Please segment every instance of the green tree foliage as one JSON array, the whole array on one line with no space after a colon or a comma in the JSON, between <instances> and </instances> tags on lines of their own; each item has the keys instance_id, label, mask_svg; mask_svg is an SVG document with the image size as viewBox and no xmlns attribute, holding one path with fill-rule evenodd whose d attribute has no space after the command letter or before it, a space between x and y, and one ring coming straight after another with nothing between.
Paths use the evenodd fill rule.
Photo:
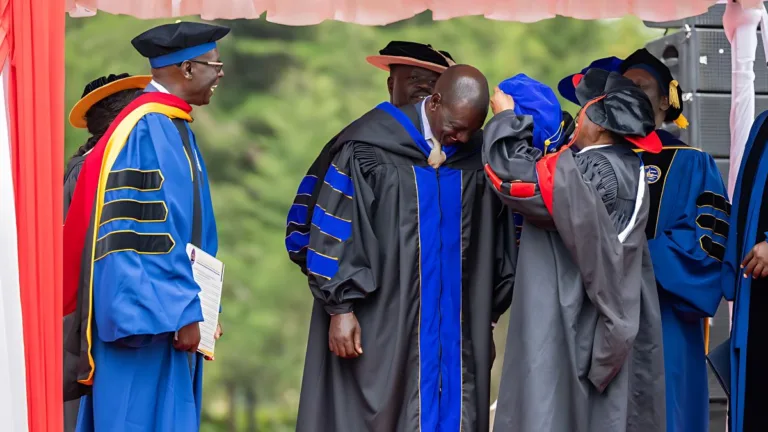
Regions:
<instances>
[{"instance_id":1,"label":"green tree foliage","mask_svg":"<svg viewBox=\"0 0 768 432\"><path fill-rule=\"evenodd\" d=\"M331 22L312 27L287 27L260 20L225 22L233 28L231 36L220 44L226 73L210 106L194 109L194 129L209 167L220 240L220 258L227 264L222 321L225 334L217 347L217 360L206 365L205 431L294 431L312 298L302 274L288 259L284 247L285 217L296 187L321 147L347 124L388 97L385 86L387 74L366 64L365 56L377 53L390 40L422 41L450 52L458 62L476 65L494 84L521 71L553 87L561 77L580 69L595 58L610 55L624 56L658 35L634 19L606 21L582 21L558 18L528 25L486 20L478 16L433 23L427 13L413 19L381 28ZM66 51L67 107L74 105L88 80L110 73L148 73L148 63L131 48L130 39L144 30L165 21L141 21L130 17L101 14L87 19L68 19ZM86 133L67 127L67 154L71 154L85 141ZM505 324L500 324L496 337L501 354L506 331ZM577 108L566 101L563 107L573 112ZM493 373L497 378L501 357Z\"/></svg>"}]
</instances>

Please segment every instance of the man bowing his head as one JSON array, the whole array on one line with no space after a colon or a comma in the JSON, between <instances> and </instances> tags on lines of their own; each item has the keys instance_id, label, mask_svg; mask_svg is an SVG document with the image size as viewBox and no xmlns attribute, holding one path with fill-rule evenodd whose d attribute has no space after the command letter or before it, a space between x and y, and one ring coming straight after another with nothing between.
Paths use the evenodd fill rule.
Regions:
<instances>
[{"instance_id":1,"label":"man bowing his head","mask_svg":"<svg viewBox=\"0 0 768 432\"><path fill-rule=\"evenodd\" d=\"M421 102L399 108L386 101L347 127L337 141L338 151L321 182L318 198L312 216L306 255L309 288L315 300L311 323L299 410L297 430L319 432L473 430L488 430L492 324L510 303L515 247L506 212L485 182L479 151L480 140L472 139L485 121L489 99L487 79L474 67L459 65L448 68L436 82L433 94ZM446 159L434 168L427 159L436 145L442 146ZM290 212L306 216L306 208L294 205Z\"/></svg>"}]
</instances>

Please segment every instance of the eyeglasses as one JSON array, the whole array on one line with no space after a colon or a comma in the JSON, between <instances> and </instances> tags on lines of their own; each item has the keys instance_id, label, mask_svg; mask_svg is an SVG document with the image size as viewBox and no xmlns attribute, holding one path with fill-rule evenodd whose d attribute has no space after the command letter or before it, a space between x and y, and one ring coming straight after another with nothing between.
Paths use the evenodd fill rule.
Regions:
<instances>
[{"instance_id":1,"label":"eyeglasses","mask_svg":"<svg viewBox=\"0 0 768 432\"><path fill-rule=\"evenodd\" d=\"M189 60L190 62L209 66L213 67L216 71L218 73L219 71L220 73L223 68L224 64L223 62L209 61Z\"/></svg>"}]
</instances>

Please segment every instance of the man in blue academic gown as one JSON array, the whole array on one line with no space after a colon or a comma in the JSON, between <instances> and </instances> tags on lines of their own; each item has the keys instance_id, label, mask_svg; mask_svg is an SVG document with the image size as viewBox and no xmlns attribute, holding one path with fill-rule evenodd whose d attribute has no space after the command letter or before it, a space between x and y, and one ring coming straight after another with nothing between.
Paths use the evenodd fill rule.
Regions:
<instances>
[{"instance_id":1,"label":"man in blue academic gown","mask_svg":"<svg viewBox=\"0 0 768 432\"><path fill-rule=\"evenodd\" d=\"M182 22L153 28L131 41L138 52L150 60L153 80L144 93L124 109L85 162L65 225L66 255L82 257L80 271L65 270L65 304L71 294L69 281L77 280L77 322L68 335L68 350L81 356L77 382L67 383L65 391L74 388L87 396L82 400L77 431L199 431L202 389L202 356L196 352L201 339L199 325L204 317L186 246L191 243L214 257L219 247L205 164L189 125L191 105L207 105L223 73L216 42L230 32L227 28L199 23Z\"/></svg>"},{"instance_id":2,"label":"man in blue academic gown","mask_svg":"<svg viewBox=\"0 0 768 432\"><path fill-rule=\"evenodd\" d=\"M764 346L768 329L764 315L768 306L768 200L766 184L768 180L768 161L766 150L768 142L768 112L760 115L755 121L745 148L734 192L732 213L723 269L723 285L726 298L734 302L731 336L730 379L730 432L751 432L768 430L768 419L766 389L768 385L768 356Z\"/></svg>"},{"instance_id":3,"label":"man in blue academic gown","mask_svg":"<svg viewBox=\"0 0 768 432\"><path fill-rule=\"evenodd\" d=\"M711 156L680 141L666 131L657 130L664 149L658 154L641 152L652 202L646 232L658 288L662 315L667 401L667 432L696 432L709 430L709 409L707 373L705 361L708 318L714 316L721 299L720 274L730 209L721 175ZM645 91L652 103L658 128L665 122L674 122L681 127L688 126L683 115L682 91L666 66L645 49L640 49L623 61L614 57L597 60L589 67L621 72ZM567 76L559 85L560 94L573 102L571 78Z\"/></svg>"}]
</instances>

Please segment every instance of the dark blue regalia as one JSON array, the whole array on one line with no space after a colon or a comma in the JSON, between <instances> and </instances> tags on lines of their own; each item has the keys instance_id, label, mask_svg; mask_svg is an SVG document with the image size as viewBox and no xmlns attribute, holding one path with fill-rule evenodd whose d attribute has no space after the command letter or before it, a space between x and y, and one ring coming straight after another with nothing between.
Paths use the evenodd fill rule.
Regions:
<instances>
[{"instance_id":1,"label":"dark blue regalia","mask_svg":"<svg viewBox=\"0 0 768 432\"><path fill-rule=\"evenodd\" d=\"M193 154L191 161L186 155L179 132L171 119L163 114L151 113L139 120L112 166L104 202L93 269L93 331L91 351L95 365L92 395L83 398L77 431L127 431L131 430L190 431L199 430L202 384L202 356L176 350L173 346L174 333L188 324L203 321L198 286L194 280L186 248L192 237L193 193L200 194L202 221L202 249L215 257L218 247L217 234L206 169L192 132L186 127ZM192 189L192 169L198 170L201 182L197 191Z\"/></svg>"},{"instance_id":2,"label":"dark blue regalia","mask_svg":"<svg viewBox=\"0 0 768 432\"><path fill-rule=\"evenodd\" d=\"M768 235L768 189L764 187L768 181L768 164L766 160L766 149L768 141L768 113L763 113L756 119L746 145L736 185L734 189L733 209L730 221L730 229L723 268L723 288L726 298L734 302L731 338L731 370L730 431L739 432L764 431L768 423L766 388L768 384L768 374L766 367L768 356L764 347L767 328L764 317L768 300L768 279L744 278L740 266L742 261L755 244L765 241Z\"/></svg>"},{"instance_id":3,"label":"dark blue regalia","mask_svg":"<svg viewBox=\"0 0 768 432\"><path fill-rule=\"evenodd\" d=\"M728 227L730 209L721 175L711 156L681 142L665 131L657 131L665 148L658 154L642 153L650 192L651 204L646 232L658 288L662 316L667 402L667 430L671 432L707 431L709 422L708 411L709 407L703 319L714 316L721 299L720 273Z\"/></svg>"}]
</instances>

